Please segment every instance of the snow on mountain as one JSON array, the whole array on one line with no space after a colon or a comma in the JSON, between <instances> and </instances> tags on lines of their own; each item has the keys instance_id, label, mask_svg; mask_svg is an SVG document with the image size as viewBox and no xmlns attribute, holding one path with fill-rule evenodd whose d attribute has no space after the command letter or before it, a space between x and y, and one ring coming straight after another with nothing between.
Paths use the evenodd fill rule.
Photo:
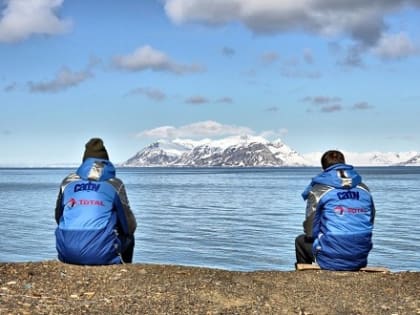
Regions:
<instances>
[{"instance_id":1,"label":"snow on mountain","mask_svg":"<svg viewBox=\"0 0 420 315\"><path fill-rule=\"evenodd\" d=\"M399 164L399 165L410 166L420 166L420 154L416 154L409 159L404 162L400 163Z\"/></svg>"},{"instance_id":2,"label":"snow on mountain","mask_svg":"<svg viewBox=\"0 0 420 315\"><path fill-rule=\"evenodd\" d=\"M177 139L170 141L160 140L144 148L129 159L121 164L121 166L141 166L145 167L152 166L176 166L205 167L214 166L237 167L270 167L293 166L320 166L320 159L323 152L314 152L301 155L279 139L271 142L260 136L233 136L217 140L205 139L200 140L182 139ZM420 166L420 153L414 151L406 152L374 152L360 153L343 151L347 163L357 166L376 166L409 165Z\"/></svg>"},{"instance_id":3,"label":"snow on mountain","mask_svg":"<svg viewBox=\"0 0 420 315\"><path fill-rule=\"evenodd\" d=\"M350 164L361 166L380 166L403 165L412 157L418 153L416 152L399 152L401 153L393 152L373 152L361 153L347 152L343 152L346 157L346 161Z\"/></svg>"},{"instance_id":4,"label":"snow on mountain","mask_svg":"<svg viewBox=\"0 0 420 315\"><path fill-rule=\"evenodd\" d=\"M120 166L192 166L196 167L217 166L237 166L250 167L305 166L310 165L303 157L279 140L271 142L261 137L255 136L233 136L217 140L205 139L197 141L186 139L176 139L169 142L160 140L143 149Z\"/></svg>"},{"instance_id":5,"label":"snow on mountain","mask_svg":"<svg viewBox=\"0 0 420 315\"><path fill-rule=\"evenodd\" d=\"M144 148L129 159L120 166L169 166L178 159L180 155L192 149L188 144L183 145L182 143L161 141L158 141Z\"/></svg>"},{"instance_id":6,"label":"snow on mountain","mask_svg":"<svg viewBox=\"0 0 420 315\"><path fill-rule=\"evenodd\" d=\"M346 163L356 166L386 166L399 165L401 166L409 164L408 161L419 154L415 151L401 152L363 152L365 153L354 152L342 151L346 159ZM303 154L303 157L312 165L316 166L320 166L320 160L323 152L311 152L313 153ZM420 160L419 163L420 166Z\"/></svg>"},{"instance_id":7,"label":"snow on mountain","mask_svg":"<svg viewBox=\"0 0 420 315\"><path fill-rule=\"evenodd\" d=\"M286 145L279 139L271 143L268 143L268 146L277 159L284 161L287 166L310 166L311 164L310 160L308 160L297 152Z\"/></svg>"}]
</instances>

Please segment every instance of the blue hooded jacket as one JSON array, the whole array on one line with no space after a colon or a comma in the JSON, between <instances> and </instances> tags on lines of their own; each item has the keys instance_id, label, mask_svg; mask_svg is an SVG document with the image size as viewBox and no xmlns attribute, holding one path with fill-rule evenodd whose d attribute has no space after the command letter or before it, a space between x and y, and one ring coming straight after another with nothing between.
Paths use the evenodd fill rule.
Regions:
<instances>
[{"instance_id":1,"label":"blue hooded jacket","mask_svg":"<svg viewBox=\"0 0 420 315\"><path fill-rule=\"evenodd\" d=\"M357 173L351 165L343 164L335 164L314 178L311 183L302 194L303 198L313 204L314 213L307 213L307 219L312 216L313 255L322 269L337 270L357 270L367 265L367 258L372 246L372 234L375 211L373 200L368 188L362 182L361 176Z\"/></svg>"},{"instance_id":2,"label":"blue hooded jacket","mask_svg":"<svg viewBox=\"0 0 420 315\"><path fill-rule=\"evenodd\" d=\"M63 182L57 204L56 217L58 224L56 231L56 244L59 260L68 263L88 265L100 265L121 263L120 253L121 249L121 242L118 237L118 233L129 234L128 227L122 204L117 192L112 184L111 180L115 178L115 169L111 162L107 160L87 158L74 174L68 176Z\"/></svg>"}]
</instances>

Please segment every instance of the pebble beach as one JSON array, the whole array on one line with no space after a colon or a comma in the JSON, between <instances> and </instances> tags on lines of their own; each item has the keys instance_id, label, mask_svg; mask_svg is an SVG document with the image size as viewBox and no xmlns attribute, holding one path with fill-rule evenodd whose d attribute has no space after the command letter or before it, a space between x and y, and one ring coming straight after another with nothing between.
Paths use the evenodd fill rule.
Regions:
<instances>
[{"instance_id":1,"label":"pebble beach","mask_svg":"<svg viewBox=\"0 0 420 315\"><path fill-rule=\"evenodd\" d=\"M106 266L79 266L66 264L56 261L47 261L31 263L0 263L0 314L252 314L298 314L302 315L335 314L339 315L354 314L420 314L420 272L335 272L318 270L298 271L265 271L243 272L196 267L164 265L133 264Z\"/></svg>"}]
</instances>

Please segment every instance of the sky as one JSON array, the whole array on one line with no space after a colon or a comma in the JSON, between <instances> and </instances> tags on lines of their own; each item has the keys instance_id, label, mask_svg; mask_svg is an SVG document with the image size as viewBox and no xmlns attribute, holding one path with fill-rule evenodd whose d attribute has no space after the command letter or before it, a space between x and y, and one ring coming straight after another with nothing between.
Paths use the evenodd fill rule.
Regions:
<instances>
[{"instance_id":1,"label":"sky","mask_svg":"<svg viewBox=\"0 0 420 315\"><path fill-rule=\"evenodd\" d=\"M298 153L321 152L332 148L352 152L393 152L420 151L420 76L420 0L414 0L152 0L0 0L0 166L16 166L77 163L81 161L85 143L92 137L103 138L111 160L117 163L127 160L142 148L158 140L180 138L200 139L205 138L218 139L233 135L259 135L271 140L280 139Z\"/></svg>"}]
</instances>

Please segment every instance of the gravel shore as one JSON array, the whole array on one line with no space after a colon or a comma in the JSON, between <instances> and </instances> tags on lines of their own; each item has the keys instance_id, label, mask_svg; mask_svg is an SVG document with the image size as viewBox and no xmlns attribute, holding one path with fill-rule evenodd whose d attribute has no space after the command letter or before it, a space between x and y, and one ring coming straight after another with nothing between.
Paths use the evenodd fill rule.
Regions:
<instances>
[{"instance_id":1,"label":"gravel shore","mask_svg":"<svg viewBox=\"0 0 420 315\"><path fill-rule=\"evenodd\" d=\"M420 272L380 273L354 272L306 271L272 271L238 272L213 269L180 266L139 264L89 267L70 265L54 261L32 263L0 263L0 314L176 314L289 314L312 315L381 314L420 314Z\"/></svg>"}]
</instances>

